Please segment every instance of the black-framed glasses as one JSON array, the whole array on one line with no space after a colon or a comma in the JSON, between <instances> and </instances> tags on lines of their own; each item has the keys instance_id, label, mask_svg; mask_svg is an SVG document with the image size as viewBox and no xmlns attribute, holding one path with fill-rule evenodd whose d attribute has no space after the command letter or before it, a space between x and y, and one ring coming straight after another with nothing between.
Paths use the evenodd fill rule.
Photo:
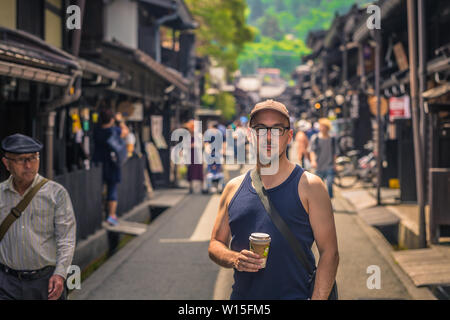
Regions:
<instances>
[{"instance_id":1,"label":"black-framed glasses","mask_svg":"<svg viewBox=\"0 0 450 320\"><path fill-rule=\"evenodd\" d=\"M19 165L24 165L28 162L31 164L35 164L39 159L39 155L32 155L34 156L27 157L15 158L17 159L6 157L5 155L5 158Z\"/></svg>"},{"instance_id":2,"label":"black-framed glasses","mask_svg":"<svg viewBox=\"0 0 450 320\"><path fill-rule=\"evenodd\" d=\"M262 125L256 125L251 128L254 130L255 130L257 136L266 136L269 130L270 130L272 136L283 136L288 129L289 131L290 127L289 126L285 127L286 126L275 126L269 127Z\"/></svg>"}]
</instances>

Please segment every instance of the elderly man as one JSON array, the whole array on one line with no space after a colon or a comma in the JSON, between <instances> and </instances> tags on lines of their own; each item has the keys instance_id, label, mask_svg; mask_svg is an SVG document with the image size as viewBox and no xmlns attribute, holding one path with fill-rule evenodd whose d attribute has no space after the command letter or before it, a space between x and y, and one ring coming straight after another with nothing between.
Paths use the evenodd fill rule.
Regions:
<instances>
[{"instance_id":1,"label":"elderly man","mask_svg":"<svg viewBox=\"0 0 450 320\"><path fill-rule=\"evenodd\" d=\"M38 174L39 164L39 152L42 148L42 143L32 138L19 134L15 134L5 138L1 144L3 153L2 162L10 173L9 179L0 184L0 300L19 300L23 299L38 300L50 300L65 299L66 295L64 282L74 254L76 235L76 224L71 201L68 193L62 186L52 181L47 180Z\"/></svg>"}]
</instances>

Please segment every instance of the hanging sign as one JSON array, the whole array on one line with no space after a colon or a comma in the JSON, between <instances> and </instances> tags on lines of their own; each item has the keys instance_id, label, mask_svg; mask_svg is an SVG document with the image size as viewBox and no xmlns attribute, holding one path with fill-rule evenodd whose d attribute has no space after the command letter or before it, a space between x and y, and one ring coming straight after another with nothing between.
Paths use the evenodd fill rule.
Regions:
<instances>
[{"instance_id":1,"label":"hanging sign","mask_svg":"<svg viewBox=\"0 0 450 320\"><path fill-rule=\"evenodd\" d=\"M162 163L159 153L154 144L150 142L149 142L145 144L145 147L150 168L151 173L163 173L164 169Z\"/></svg>"},{"instance_id":2,"label":"hanging sign","mask_svg":"<svg viewBox=\"0 0 450 320\"><path fill-rule=\"evenodd\" d=\"M397 97L393 97L389 98L389 120L392 121L396 119L410 119L411 117L410 106L410 99L408 95L404 95L406 96Z\"/></svg>"},{"instance_id":3,"label":"hanging sign","mask_svg":"<svg viewBox=\"0 0 450 320\"><path fill-rule=\"evenodd\" d=\"M155 144L158 149L167 149L168 147L166 142L163 136L163 117L158 115L155 115L151 116L151 132L153 140Z\"/></svg>"}]
</instances>

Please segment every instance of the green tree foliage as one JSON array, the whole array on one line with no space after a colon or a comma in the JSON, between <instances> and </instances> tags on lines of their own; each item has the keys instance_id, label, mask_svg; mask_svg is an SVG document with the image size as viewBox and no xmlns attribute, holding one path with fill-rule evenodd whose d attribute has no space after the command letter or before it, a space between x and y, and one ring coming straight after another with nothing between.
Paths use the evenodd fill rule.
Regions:
<instances>
[{"instance_id":1,"label":"green tree foliage","mask_svg":"<svg viewBox=\"0 0 450 320\"><path fill-rule=\"evenodd\" d=\"M238 69L238 57L243 51L246 43L253 41L255 29L247 25L248 6L245 0L185 0L195 20L199 23L199 28L195 30L197 39L196 47L197 53L201 56L207 56L220 66L225 68L229 79L232 73ZM210 108L222 110L222 117L230 121L235 114L235 106L236 102L234 96L228 93L221 92L214 95L204 94L201 99L202 105ZM206 90L210 85L209 77L206 77Z\"/></svg>"},{"instance_id":2,"label":"green tree foliage","mask_svg":"<svg viewBox=\"0 0 450 320\"><path fill-rule=\"evenodd\" d=\"M338 15L346 13L355 2L360 5L372 2L367 0L246 0L251 11L248 15L248 23L257 29L254 42L246 45L238 60L241 71L245 74L254 73L256 67L272 67L281 68L283 76L288 77L292 71L300 62L301 56L310 53L305 43L308 32L312 30L329 29L337 11Z\"/></svg>"},{"instance_id":3,"label":"green tree foliage","mask_svg":"<svg viewBox=\"0 0 450 320\"><path fill-rule=\"evenodd\" d=\"M273 12L265 15L259 19L258 20L258 26L261 31L261 34L264 36L277 40L277 41L282 40L283 36L276 14Z\"/></svg>"},{"instance_id":4,"label":"green tree foliage","mask_svg":"<svg viewBox=\"0 0 450 320\"><path fill-rule=\"evenodd\" d=\"M238 69L237 58L244 48L244 44L253 40L253 33L251 28L247 25L245 13L247 5L245 0L185 0L195 20L199 23L199 27L196 31L197 39L197 53L202 56L211 56L221 67L222 65L230 73Z\"/></svg>"},{"instance_id":5,"label":"green tree foliage","mask_svg":"<svg viewBox=\"0 0 450 320\"><path fill-rule=\"evenodd\" d=\"M301 55L310 53L310 51L301 39L293 39L286 36L281 40L278 41L272 38L260 36L259 41L246 46L239 58L240 67L242 74L249 74L254 73L256 67L277 67L287 73L293 70L299 63Z\"/></svg>"},{"instance_id":6,"label":"green tree foliage","mask_svg":"<svg viewBox=\"0 0 450 320\"><path fill-rule=\"evenodd\" d=\"M208 107L212 109L217 109L222 111L222 117L227 120L232 120L236 113L235 106L236 102L234 97L232 94L225 92L221 92L216 95L206 95L208 94L203 95L201 99L202 101L202 105Z\"/></svg>"}]
</instances>

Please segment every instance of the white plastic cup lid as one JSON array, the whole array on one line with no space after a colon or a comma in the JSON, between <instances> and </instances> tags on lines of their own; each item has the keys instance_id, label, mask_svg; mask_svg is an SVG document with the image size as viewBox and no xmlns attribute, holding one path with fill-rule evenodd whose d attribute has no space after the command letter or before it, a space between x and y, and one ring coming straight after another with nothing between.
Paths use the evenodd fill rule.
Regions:
<instances>
[{"instance_id":1,"label":"white plastic cup lid","mask_svg":"<svg viewBox=\"0 0 450 320\"><path fill-rule=\"evenodd\" d=\"M271 238L269 234L265 233L252 233L249 238L249 240L256 242L267 242L271 240Z\"/></svg>"}]
</instances>

